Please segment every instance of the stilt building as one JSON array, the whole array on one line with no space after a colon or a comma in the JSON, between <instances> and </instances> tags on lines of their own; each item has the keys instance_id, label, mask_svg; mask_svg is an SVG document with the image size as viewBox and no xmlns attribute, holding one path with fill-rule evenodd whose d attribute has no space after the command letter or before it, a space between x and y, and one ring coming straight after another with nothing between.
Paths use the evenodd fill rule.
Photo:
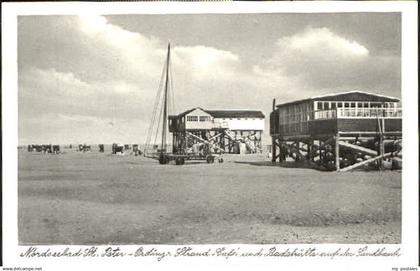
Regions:
<instances>
[{"instance_id":1,"label":"stilt building","mask_svg":"<svg viewBox=\"0 0 420 271\"><path fill-rule=\"evenodd\" d=\"M206 110L198 107L186 111L178 115L169 116L169 130L173 135L173 153L180 154L188 152L195 145L201 143L211 143L215 153L260 153L262 150L262 134L264 130L264 122L265 116L261 111L247 110Z\"/></svg>"},{"instance_id":2,"label":"stilt building","mask_svg":"<svg viewBox=\"0 0 420 271\"><path fill-rule=\"evenodd\" d=\"M338 171L345 171L364 165L375 163L381 168L383 160L401 156L402 125L402 111L399 105L400 99L361 91L346 92L319 96L276 105L273 99L273 110L270 115L270 134L272 138L272 162L283 161L288 157L298 160L308 160Z\"/></svg>"}]
</instances>

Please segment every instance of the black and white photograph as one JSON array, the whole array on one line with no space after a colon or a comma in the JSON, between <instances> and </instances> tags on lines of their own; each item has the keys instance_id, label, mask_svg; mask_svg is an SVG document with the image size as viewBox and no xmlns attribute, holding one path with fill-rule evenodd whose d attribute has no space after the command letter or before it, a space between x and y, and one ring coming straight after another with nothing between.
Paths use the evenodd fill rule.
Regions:
<instances>
[{"instance_id":1,"label":"black and white photograph","mask_svg":"<svg viewBox=\"0 0 420 271\"><path fill-rule=\"evenodd\" d=\"M403 189L411 189L403 177L407 167L405 148L414 148L418 143L408 144L402 128L410 125L403 97L417 97L417 88L403 90L403 13L398 11L304 12L288 12L280 10L275 12L141 13L19 14L16 18L16 148L16 243L26 258L38 247L73 246L145 246L260 245L269 247L275 245L403 245ZM418 179L412 188L418 189Z\"/></svg>"}]
</instances>

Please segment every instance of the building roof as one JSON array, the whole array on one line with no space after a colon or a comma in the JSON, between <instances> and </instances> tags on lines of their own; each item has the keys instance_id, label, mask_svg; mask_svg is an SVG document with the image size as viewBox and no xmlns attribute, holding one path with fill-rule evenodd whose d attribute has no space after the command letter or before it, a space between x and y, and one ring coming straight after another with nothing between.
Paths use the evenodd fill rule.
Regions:
<instances>
[{"instance_id":1,"label":"building roof","mask_svg":"<svg viewBox=\"0 0 420 271\"><path fill-rule=\"evenodd\" d=\"M194 108L181 113L176 116L173 115L168 117L171 118L182 117L197 109L199 109L211 115L212 117L217 118L265 118L265 116L262 111L252 110L206 110L199 107Z\"/></svg>"},{"instance_id":2,"label":"building roof","mask_svg":"<svg viewBox=\"0 0 420 271\"><path fill-rule=\"evenodd\" d=\"M199 109L207 113L208 113L208 112L200 107L195 107L197 108L193 108L183 112L177 115L169 115L168 118L172 118L170 119L181 117L186 115L197 109Z\"/></svg>"},{"instance_id":3,"label":"building roof","mask_svg":"<svg viewBox=\"0 0 420 271\"><path fill-rule=\"evenodd\" d=\"M206 110L206 112L216 118L264 118L265 116L262 111L252 110Z\"/></svg>"},{"instance_id":4,"label":"building roof","mask_svg":"<svg viewBox=\"0 0 420 271\"><path fill-rule=\"evenodd\" d=\"M368 102L366 101L383 102L399 102L400 99L393 97L382 95L362 91L354 90L356 91L351 91L338 93L334 93L316 96L300 100L293 101L280 104L276 105L276 107L281 107L287 105L295 104L311 100L316 101L318 100L323 101L361 101Z\"/></svg>"}]
</instances>

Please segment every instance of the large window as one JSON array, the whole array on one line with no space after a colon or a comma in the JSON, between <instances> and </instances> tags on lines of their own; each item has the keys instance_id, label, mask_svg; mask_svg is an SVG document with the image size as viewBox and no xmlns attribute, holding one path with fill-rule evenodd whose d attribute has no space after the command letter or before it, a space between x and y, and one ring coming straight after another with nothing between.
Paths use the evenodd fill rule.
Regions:
<instances>
[{"instance_id":1,"label":"large window","mask_svg":"<svg viewBox=\"0 0 420 271\"><path fill-rule=\"evenodd\" d=\"M321 102L317 102L317 109L319 110L323 110L323 103Z\"/></svg>"},{"instance_id":2,"label":"large window","mask_svg":"<svg viewBox=\"0 0 420 271\"><path fill-rule=\"evenodd\" d=\"M210 117L208 116L200 116L199 119L200 122L210 121Z\"/></svg>"},{"instance_id":3,"label":"large window","mask_svg":"<svg viewBox=\"0 0 420 271\"><path fill-rule=\"evenodd\" d=\"M198 116L187 116L187 121L198 121Z\"/></svg>"},{"instance_id":4,"label":"large window","mask_svg":"<svg viewBox=\"0 0 420 271\"><path fill-rule=\"evenodd\" d=\"M373 108L378 108L382 107L382 103L378 102L371 102L370 107Z\"/></svg>"}]
</instances>

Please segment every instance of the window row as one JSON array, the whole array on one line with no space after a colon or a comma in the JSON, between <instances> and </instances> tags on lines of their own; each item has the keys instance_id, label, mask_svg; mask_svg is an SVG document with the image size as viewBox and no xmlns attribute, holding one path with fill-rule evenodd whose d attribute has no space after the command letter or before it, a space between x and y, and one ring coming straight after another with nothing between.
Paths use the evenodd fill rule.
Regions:
<instances>
[{"instance_id":1,"label":"window row","mask_svg":"<svg viewBox=\"0 0 420 271\"><path fill-rule=\"evenodd\" d=\"M396 107L396 103L390 102L382 103L384 102L333 102L323 101L320 101L316 102L316 109L319 110L326 110L340 108L392 108Z\"/></svg>"},{"instance_id":2,"label":"window row","mask_svg":"<svg viewBox=\"0 0 420 271\"><path fill-rule=\"evenodd\" d=\"M197 122L198 121L203 122L207 121L211 121L211 117L209 116L187 116L187 121ZM249 118L251 119L245 118L236 118L236 120L257 120L254 118ZM222 118L222 120L233 120L233 118Z\"/></svg>"},{"instance_id":3,"label":"window row","mask_svg":"<svg viewBox=\"0 0 420 271\"><path fill-rule=\"evenodd\" d=\"M198 121L203 122L210 121L210 117L208 116L187 116L187 121L197 122Z\"/></svg>"}]
</instances>

